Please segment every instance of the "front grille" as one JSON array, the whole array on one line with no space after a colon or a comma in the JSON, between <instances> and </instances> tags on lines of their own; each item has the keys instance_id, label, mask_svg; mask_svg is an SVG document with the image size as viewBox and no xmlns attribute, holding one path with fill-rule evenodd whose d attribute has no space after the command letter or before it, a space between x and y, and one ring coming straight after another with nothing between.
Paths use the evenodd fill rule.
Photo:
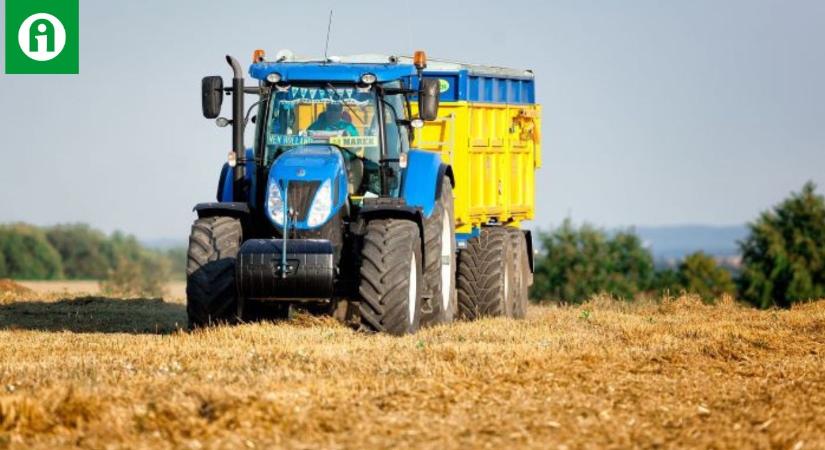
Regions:
<instances>
[{"instance_id":1,"label":"front grille","mask_svg":"<svg viewBox=\"0 0 825 450\"><path fill-rule=\"evenodd\" d=\"M315 194L320 184L320 181L291 181L288 186L288 207L296 212L298 221L305 221L312 203Z\"/></svg>"}]
</instances>

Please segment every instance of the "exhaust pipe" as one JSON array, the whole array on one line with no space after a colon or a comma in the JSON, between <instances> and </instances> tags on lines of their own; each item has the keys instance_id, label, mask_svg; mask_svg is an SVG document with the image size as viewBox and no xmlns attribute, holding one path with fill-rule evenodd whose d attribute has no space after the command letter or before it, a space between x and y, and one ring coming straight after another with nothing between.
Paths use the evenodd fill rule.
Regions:
<instances>
[{"instance_id":1,"label":"exhaust pipe","mask_svg":"<svg viewBox=\"0 0 825 450\"><path fill-rule=\"evenodd\" d=\"M242 69L236 58L226 54L226 61L231 66L233 71L232 90L232 130L233 134L232 149L235 154L236 164L234 168L233 198L237 201L239 199L244 198L244 190L243 181L245 177L245 166L244 161L245 157L244 138L244 81Z\"/></svg>"}]
</instances>

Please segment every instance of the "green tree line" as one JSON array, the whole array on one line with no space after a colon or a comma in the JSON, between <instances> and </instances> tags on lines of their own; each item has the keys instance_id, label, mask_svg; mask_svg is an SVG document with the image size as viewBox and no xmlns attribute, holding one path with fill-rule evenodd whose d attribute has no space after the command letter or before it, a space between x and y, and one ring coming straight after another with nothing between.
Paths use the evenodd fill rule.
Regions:
<instances>
[{"instance_id":1,"label":"green tree line","mask_svg":"<svg viewBox=\"0 0 825 450\"><path fill-rule=\"evenodd\" d=\"M658 296L667 291L674 295L684 292L696 294L709 303L725 295L732 295L761 308L776 306L787 307L796 302L825 298L825 198L817 194L815 185L809 181L799 193L793 193L784 201L762 214L748 226L750 234L739 244L742 256L742 264L737 273L721 266L709 255L699 252L687 256L675 267L656 270L651 253L632 230L610 233L586 224L576 228L569 219L549 232L539 233L539 253L536 257L534 283L530 294L535 301L559 301L576 303L584 301L596 294L607 294L630 301L643 294Z\"/></svg>"},{"instance_id":2,"label":"green tree line","mask_svg":"<svg viewBox=\"0 0 825 450\"><path fill-rule=\"evenodd\" d=\"M184 277L186 249L157 250L146 248L133 236L118 232L108 235L85 224L70 224L42 227L21 223L0 225L0 278L48 280L75 279L102 280L104 289L118 293L159 293L164 282L170 279Z\"/></svg>"}]
</instances>

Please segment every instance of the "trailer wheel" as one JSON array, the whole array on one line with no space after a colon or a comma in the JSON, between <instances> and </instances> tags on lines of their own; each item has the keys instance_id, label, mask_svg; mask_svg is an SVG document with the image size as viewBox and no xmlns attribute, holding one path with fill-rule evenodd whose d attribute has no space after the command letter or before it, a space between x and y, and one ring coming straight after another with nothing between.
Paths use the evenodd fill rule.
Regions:
<instances>
[{"instance_id":1,"label":"trailer wheel","mask_svg":"<svg viewBox=\"0 0 825 450\"><path fill-rule=\"evenodd\" d=\"M510 236L504 228L483 228L480 235L469 240L466 248L459 253L457 282L459 314L463 320L475 320L484 316L511 316L513 310L511 280L514 271Z\"/></svg>"},{"instance_id":2,"label":"trailer wheel","mask_svg":"<svg viewBox=\"0 0 825 450\"><path fill-rule=\"evenodd\" d=\"M521 230L513 228L506 228L511 240L511 249L513 256L513 273L511 286L512 288L512 317L519 319L525 318L528 302L529 289L530 279L529 281L530 271L525 236Z\"/></svg>"},{"instance_id":3,"label":"trailer wheel","mask_svg":"<svg viewBox=\"0 0 825 450\"><path fill-rule=\"evenodd\" d=\"M424 223L424 231L426 252L425 256L424 275L429 291L432 295L431 306L431 314L424 319L428 322L435 324L452 322L456 314L457 308L455 280L456 256L456 247L454 213L454 203L452 185L448 177L444 177L441 187L440 196L435 205L433 213Z\"/></svg>"},{"instance_id":4,"label":"trailer wheel","mask_svg":"<svg viewBox=\"0 0 825 450\"><path fill-rule=\"evenodd\" d=\"M361 253L359 292L359 310L362 329L400 335L412 333L418 330L421 318L421 307L423 284L419 228L414 222L395 219L381 219L368 222Z\"/></svg>"},{"instance_id":5,"label":"trailer wheel","mask_svg":"<svg viewBox=\"0 0 825 450\"><path fill-rule=\"evenodd\" d=\"M187 312L190 329L221 323L235 323L238 318L238 304L235 288L235 264L242 238L242 228L239 219L227 217L210 217L196 220L192 226L189 241L187 267Z\"/></svg>"}]
</instances>

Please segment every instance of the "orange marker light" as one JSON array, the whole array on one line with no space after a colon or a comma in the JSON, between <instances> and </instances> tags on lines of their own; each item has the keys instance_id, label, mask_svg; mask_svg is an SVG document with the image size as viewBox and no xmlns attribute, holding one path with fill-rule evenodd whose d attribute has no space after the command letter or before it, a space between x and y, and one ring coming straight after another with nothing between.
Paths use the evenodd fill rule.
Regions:
<instances>
[{"instance_id":1,"label":"orange marker light","mask_svg":"<svg viewBox=\"0 0 825 450\"><path fill-rule=\"evenodd\" d=\"M419 51L415 51L413 60L415 67L419 69L423 69L427 67L427 60L425 51L417 50Z\"/></svg>"},{"instance_id":2,"label":"orange marker light","mask_svg":"<svg viewBox=\"0 0 825 450\"><path fill-rule=\"evenodd\" d=\"M265 57L265 51L262 49L255 49L253 53L253 63L263 62Z\"/></svg>"}]
</instances>

